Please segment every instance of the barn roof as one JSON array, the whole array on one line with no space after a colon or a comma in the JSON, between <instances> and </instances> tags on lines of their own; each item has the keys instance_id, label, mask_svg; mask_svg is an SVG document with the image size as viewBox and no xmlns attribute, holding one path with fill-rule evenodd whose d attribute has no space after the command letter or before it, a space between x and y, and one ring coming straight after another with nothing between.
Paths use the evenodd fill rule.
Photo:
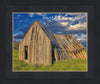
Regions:
<instances>
[{"instance_id":1,"label":"barn roof","mask_svg":"<svg viewBox=\"0 0 100 84\"><path fill-rule=\"evenodd\" d=\"M39 22L35 20L35 22L37 22L41 27L47 35L52 42L56 47L60 47L60 46L56 40L53 34L54 33L52 33L44 26Z\"/></svg>"}]
</instances>

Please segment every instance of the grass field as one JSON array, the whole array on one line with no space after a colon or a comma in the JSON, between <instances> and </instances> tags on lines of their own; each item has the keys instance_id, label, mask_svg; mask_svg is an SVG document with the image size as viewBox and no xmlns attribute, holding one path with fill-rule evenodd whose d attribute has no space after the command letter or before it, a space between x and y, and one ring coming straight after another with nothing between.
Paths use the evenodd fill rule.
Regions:
<instances>
[{"instance_id":1,"label":"grass field","mask_svg":"<svg viewBox=\"0 0 100 84\"><path fill-rule=\"evenodd\" d=\"M76 61L76 59L70 60L65 60L54 62L55 63L49 66L41 65L31 65L26 63L26 62L19 60L18 59L18 50L16 49L14 49L14 51L13 55L14 53L13 58L13 71L87 71L87 60L81 60L77 59Z\"/></svg>"}]
</instances>

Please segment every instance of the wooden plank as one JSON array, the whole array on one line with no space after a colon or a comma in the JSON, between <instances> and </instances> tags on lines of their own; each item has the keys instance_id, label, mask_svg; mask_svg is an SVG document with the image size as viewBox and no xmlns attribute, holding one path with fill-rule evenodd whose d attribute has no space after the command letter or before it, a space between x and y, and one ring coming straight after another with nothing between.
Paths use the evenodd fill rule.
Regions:
<instances>
[{"instance_id":1,"label":"wooden plank","mask_svg":"<svg viewBox=\"0 0 100 84\"><path fill-rule=\"evenodd\" d=\"M76 57L79 57L79 53L78 50L74 52L72 52L74 56L76 58ZM73 44L73 42L70 41L70 40L68 40L72 44L73 47L71 47L72 48L72 51L76 50L77 49L76 46ZM70 39L74 40L71 38L72 37L72 35L70 36ZM78 52L77 55L76 52ZM75 53L75 54L74 53ZM76 54L76 55L75 55Z\"/></svg>"},{"instance_id":2,"label":"wooden plank","mask_svg":"<svg viewBox=\"0 0 100 84\"><path fill-rule=\"evenodd\" d=\"M59 45L63 48L62 49L66 55L67 57L68 55L68 59L70 59L70 55L66 52L65 48L61 45L61 41L58 40Z\"/></svg>"},{"instance_id":3,"label":"wooden plank","mask_svg":"<svg viewBox=\"0 0 100 84\"><path fill-rule=\"evenodd\" d=\"M58 61L58 56L57 49L56 46L54 51L55 55L55 60Z\"/></svg>"},{"instance_id":4,"label":"wooden plank","mask_svg":"<svg viewBox=\"0 0 100 84\"><path fill-rule=\"evenodd\" d=\"M78 47L85 48L79 43L78 42L73 36L74 42L75 40L78 44ZM80 56L81 60L85 55L84 56L85 52L81 51L81 58Z\"/></svg>"},{"instance_id":5,"label":"wooden plank","mask_svg":"<svg viewBox=\"0 0 100 84\"><path fill-rule=\"evenodd\" d=\"M67 39L65 44L66 44L70 52L71 51L75 49L76 48L74 48L72 43L70 42L71 36L72 35L66 35L66 39ZM73 52L69 54L73 55L72 56L72 58L76 58L76 57ZM71 48L68 46L73 46Z\"/></svg>"}]
</instances>

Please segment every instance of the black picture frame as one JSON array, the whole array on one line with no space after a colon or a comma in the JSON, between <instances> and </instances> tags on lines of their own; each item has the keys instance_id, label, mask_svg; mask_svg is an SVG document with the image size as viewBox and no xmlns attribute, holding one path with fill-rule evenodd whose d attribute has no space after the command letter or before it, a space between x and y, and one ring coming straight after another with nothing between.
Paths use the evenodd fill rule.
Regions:
<instances>
[{"instance_id":1,"label":"black picture frame","mask_svg":"<svg viewBox=\"0 0 100 84\"><path fill-rule=\"evenodd\" d=\"M58 1L56 0L56 2L54 1L44 1L44 2L40 0L41 1L29 1L25 0L24 2L20 1L14 1L8 0L10 1L3 0L1 6L1 44L1 49L2 53L0 61L1 69L0 68L1 80L1 84L6 84L6 83L10 84L17 83L15 84L26 83L24 84L31 83L40 83L47 82L52 83L50 82L57 83L67 83L71 84L75 83L82 84L86 83L87 84L98 84L100 83L99 79L100 75L99 69L100 71L99 62L99 49L98 47L100 40L98 42L99 36L99 32L100 34L98 27L99 27L98 18L99 14L97 14L97 9L99 6L94 0L86 2L86 1L65 1ZM12 72L12 12L88 12L88 72Z\"/></svg>"}]
</instances>

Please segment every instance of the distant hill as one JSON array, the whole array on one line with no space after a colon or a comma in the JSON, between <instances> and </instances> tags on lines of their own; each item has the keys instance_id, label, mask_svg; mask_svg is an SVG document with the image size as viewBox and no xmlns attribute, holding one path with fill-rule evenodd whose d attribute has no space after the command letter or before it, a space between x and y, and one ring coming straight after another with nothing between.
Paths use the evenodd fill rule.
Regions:
<instances>
[{"instance_id":1,"label":"distant hill","mask_svg":"<svg viewBox=\"0 0 100 84\"><path fill-rule=\"evenodd\" d=\"M18 47L20 42L18 41L14 41L14 46L12 47L16 50L18 50Z\"/></svg>"}]
</instances>

